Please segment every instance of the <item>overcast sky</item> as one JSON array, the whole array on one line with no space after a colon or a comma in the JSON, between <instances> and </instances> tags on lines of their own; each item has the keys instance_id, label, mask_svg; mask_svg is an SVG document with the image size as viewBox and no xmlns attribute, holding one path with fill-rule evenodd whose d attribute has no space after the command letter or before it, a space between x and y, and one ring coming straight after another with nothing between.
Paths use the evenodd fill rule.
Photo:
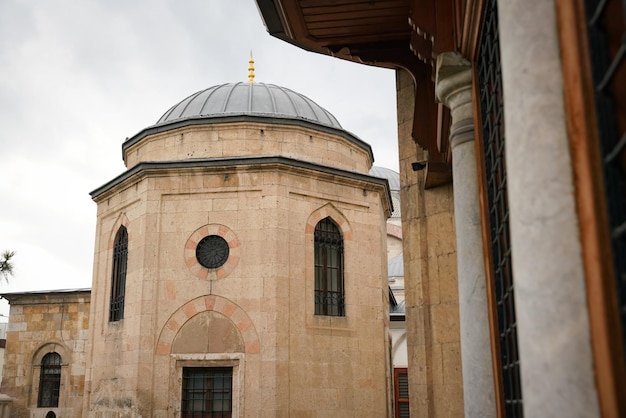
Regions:
<instances>
[{"instance_id":1,"label":"overcast sky","mask_svg":"<svg viewBox=\"0 0 626 418\"><path fill-rule=\"evenodd\" d=\"M0 284L0 293L6 292L91 287L96 207L88 193L124 171L121 153L122 142L142 129L155 123L168 108L194 92L220 83L246 81L249 53L253 50L257 81L280 85L304 94L335 115L344 128L355 134L372 146L376 165L398 170L395 104L395 80L393 71L370 67L304 51L269 36L253 0L0 0L0 221L0 250L15 250L15 275L8 284ZM0 314L9 314L5 300L0 302Z\"/></svg>"}]
</instances>

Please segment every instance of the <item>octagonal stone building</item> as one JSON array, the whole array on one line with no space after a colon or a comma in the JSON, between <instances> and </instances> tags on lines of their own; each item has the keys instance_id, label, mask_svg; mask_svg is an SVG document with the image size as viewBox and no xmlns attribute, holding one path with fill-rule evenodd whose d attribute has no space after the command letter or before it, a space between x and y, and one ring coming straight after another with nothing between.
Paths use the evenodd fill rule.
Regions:
<instances>
[{"instance_id":1,"label":"octagonal stone building","mask_svg":"<svg viewBox=\"0 0 626 418\"><path fill-rule=\"evenodd\" d=\"M319 417L388 416L390 409L387 263L385 222L392 210L388 182L367 174L374 160L370 146L343 128L334 116L310 99L287 88L261 83L233 83L214 86L190 96L168 110L156 123L123 142L122 151L127 171L90 193L98 207L83 417L185 417L189 416L292 417Z\"/></svg>"}]
</instances>

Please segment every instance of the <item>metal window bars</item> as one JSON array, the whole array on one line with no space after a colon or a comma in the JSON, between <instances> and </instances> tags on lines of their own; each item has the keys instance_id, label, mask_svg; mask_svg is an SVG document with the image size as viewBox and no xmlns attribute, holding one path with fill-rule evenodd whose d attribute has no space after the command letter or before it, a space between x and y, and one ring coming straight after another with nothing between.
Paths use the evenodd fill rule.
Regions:
<instances>
[{"instance_id":1,"label":"metal window bars","mask_svg":"<svg viewBox=\"0 0 626 418\"><path fill-rule=\"evenodd\" d=\"M623 94L626 83L626 0L585 0L585 9L595 100L600 152L602 157L602 167L610 232L611 245L616 283L616 295L618 302L623 346L626 347L626 178L624 166L626 162L626 112ZM621 117L621 128L619 123Z\"/></svg>"},{"instance_id":2,"label":"metal window bars","mask_svg":"<svg viewBox=\"0 0 626 418\"><path fill-rule=\"evenodd\" d=\"M60 390L61 370L61 357L57 352L52 352L45 355L42 360L40 375L40 382L38 402L38 407L58 407Z\"/></svg>"},{"instance_id":3,"label":"metal window bars","mask_svg":"<svg viewBox=\"0 0 626 418\"><path fill-rule=\"evenodd\" d=\"M341 316L345 316L345 299L343 269L343 238L338 228L330 218L325 218L317 223L314 234L315 258L315 315Z\"/></svg>"},{"instance_id":4,"label":"metal window bars","mask_svg":"<svg viewBox=\"0 0 626 418\"><path fill-rule=\"evenodd\" d=\"M183 368L181 406L181 416L184 418L230 418L232 415L232 395L233 367L187 367Z\"/></svg>"},{"instance_id":5,"label":"metal window bars","mask_svg":"<svg viewBox=\"0 0 626 418\"><path fill-rule=\"evenodd\" d=\"M523 408L520 369L520 363L517 340L517 327L514 298L514 283L511 262L511 245L509 231L509 212L507 192L507 175L505 155L504 115L497 4L496 0L488 0L486 4L476 66L479 86L479 98L485 168L492 259L493 263L492 267L495 292L495 302L499 343L500 371L502 379L505 417L523 417Z\"/></svg>"},{"instance_id":6,"label":"metal window bars","mask_svg":"<svg viewBox=\"0 0 626 418\"><path fill-rule=\"evenodd\" d=\"M122 320L124 314L125 286L127 265L128 247L128 235L125 227L121 226L116 235L114 243L112 272L110 305L109 314L109 322Z\"/></svg>"}]
</instances>

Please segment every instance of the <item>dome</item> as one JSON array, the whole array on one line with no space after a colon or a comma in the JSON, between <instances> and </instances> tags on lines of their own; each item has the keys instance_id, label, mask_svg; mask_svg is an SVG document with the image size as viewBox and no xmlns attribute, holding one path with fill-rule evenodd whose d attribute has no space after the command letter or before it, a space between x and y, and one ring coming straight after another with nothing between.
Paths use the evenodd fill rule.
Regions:
<instances>
[{"instance_id":1,"label":"dome","mask_svg":"<svg viewBox=\"0 0 626 418\"><path fill-rule=\"evenodd\" d=\"M202 119L215 117L236 116L259 116L277 118L303 120L342 130L341 126L333 115L310 99L303 95L286 88L271 84L259 83L240 82L217 85L198 92L186 98L169 109L158 121L156 125L161 125L188 119Z\"/></svg>"},{"instance_id":2,"label":"dome","mask_svg":"<svg viewBox=\"0 0 626 418\"><path fill-rule=\"evenodd\" d=\"M372 176L387 179L389 184L390 190L395 191L400 191L400 180L399 173L387 168L378 166L373 166L368 173Z\"/></svg>"},{"instance_id":3,"label":"dome","mask_svg":"<svg viewBox=\"0 0 626 418\"><path fill-rule=\"evenodd\" d=\"M370 145L342 127L332 114L305 96L289 89L271 84L238 82L213 86L191 95L173 106L162 115L154 125L148 126L122 143L122 155L125 165L129 168L141 162L168 161L179 161L193 159L213 159L280 156L366 173L374 159ZM328 152L332 145L332 153Z\"/></svg>"},{"instance_id":4,"label":"dome","mask_svg":"<svg viewBox=\"0 0 626 418\"><path fill-rule=\"evenodd\" d=\"M388 260L388 277L404 277L404 273L403 254L401 254Z\"/></svg>"},{"instance_id":5,"label":"dome","mask_svg":"<svg viewBox=\"0 0 626 418\"><path fill-rule=\"evenodd\" d=\"M400 178L398 173L390 169L378 166L373 166L369 171L369 175L376 177L383 178L387 180L389 185L392 202L393 209L391 217L394 218L401 218L400 193Z\"/></svg>"}]
</instances>

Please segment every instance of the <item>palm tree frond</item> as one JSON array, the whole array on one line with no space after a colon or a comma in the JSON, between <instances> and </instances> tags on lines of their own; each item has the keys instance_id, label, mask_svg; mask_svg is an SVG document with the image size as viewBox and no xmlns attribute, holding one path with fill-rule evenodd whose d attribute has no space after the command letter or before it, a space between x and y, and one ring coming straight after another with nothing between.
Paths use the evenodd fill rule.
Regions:
<instances>
[{"instance_id":1,"label":"palm tree frond","mask_svg":"<svg viewBox=\"0 0 626 418\"><path fill-rule=\"evenodd\" d=\"M16 253L16 251L4 250L0 257L0 273L4 281L8 282L9 276L13 276L14 272L14 266L12 260Z\"/></svg>"}]
</instances>

